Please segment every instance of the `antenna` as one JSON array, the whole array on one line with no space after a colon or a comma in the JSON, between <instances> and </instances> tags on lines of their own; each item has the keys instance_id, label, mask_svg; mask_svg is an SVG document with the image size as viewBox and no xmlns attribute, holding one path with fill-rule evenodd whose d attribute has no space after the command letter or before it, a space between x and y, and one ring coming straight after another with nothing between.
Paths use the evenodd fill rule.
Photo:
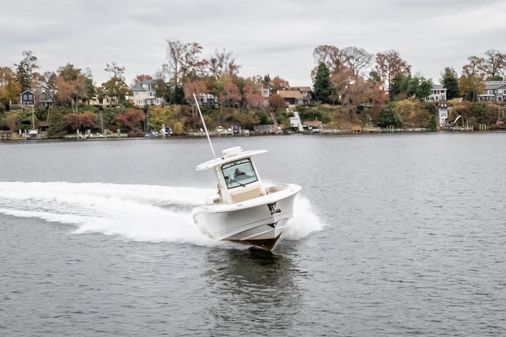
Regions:
<instances>
[{"instance_id":1,"label":"antenna","mask_svg":"<svg viewBox=\"0 0 506 337\"><path fill-rule=\"evenodd\" d=\"M204 127L205 132L214 158L216 158L215 150L214 149L208 132L201 110L196 96L194 92L193 95L193 96L198 109L199 114Z\"/></svg>"}]
</instances>

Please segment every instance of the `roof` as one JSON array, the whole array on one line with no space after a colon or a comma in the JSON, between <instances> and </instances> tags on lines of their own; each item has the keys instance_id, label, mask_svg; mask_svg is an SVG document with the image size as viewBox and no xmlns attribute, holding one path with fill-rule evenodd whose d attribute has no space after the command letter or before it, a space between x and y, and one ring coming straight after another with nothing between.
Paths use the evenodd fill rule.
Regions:
<instances>
[{"instance_id":1,"label":"roof","mask_svg":"<svg viewBox=\"0 0 506 337\"><path fill-rule=\"evenodd\" d=\"M310 92L312 91L311 87L307 86L302 86L298 87L291 87L288 89L293 90L297 90L303 92Z\"/></svg>"},{"instance_id":2,"label":"roof","mask_svg":"<svg viewBox=\"0 0 506 337\"><path fill-rule=\"evenodd\" d=\"M41 103L51 103L53 102L53 98L50 94L46 92L42 92L38 100Z\"/></svg>"},{"instance_id":3,"label":"roof","mask_svg":"<svg viewBox=\"0 0 506 337\"><path fill-rule=\"evenodd\" d=\"M154 81L155 80L143 80L141 81L135 81L134 85L132 87L132 91L148 91L153 89L151 87ZM142 86L147 85L148 85L149 88L145 88Z\"/></svg>"},{"instance_id":4,"label":"roof","mask_svg":"<svg viewBox=\"0 0 506 337\"><path fill-rule=\"evenodd\" d=\"M432 84L432 90L447 90L443 85L439 84Z\"/></svg>"},{"instance_id":5,"label":"roof","mask_svg":"<svg viewBox=\"0 0 506 337\"><path fill-rule=\"evenodd\" d=\"M485 81L485 89L488 90L492 90L500 88L504 86L506 86L506 81Z\"/></svg>"},{"instance_id":6,"label":"roof","mask_svg":"<svg viewBox=\"0 0 506 337\"><path fill-rule=\"evenodd\" d=\"M32 93L33 95L33 91L31 90L25 90L21 92L20 95L21 95L26 92Z\"/></svg>"},{"instance_id":7,"label":"roof","mask_svg":"<svg viewBox=\"0 0 506 337\"><path fill-rule=\"evenodd\" d=\"M303 99L303 96L301 92L297 90L279 90L278 89L277 94L283 98L288 98Z\"/></svg>"},{"instance_id":8,"label":"roof","mask_svg":"<svg viewBox=\"0 0 506 337\"><path fill-rule=\"evenodd\" d=\"M220 166L226 163L235 161L241 159L248 158L254 155L265 153L268 151L266 150L255 150L243 151L241 147L232 147L222 151L222 157L218 157L198 165L196 168L197 171L200 171Z\"/></svg>"}]
</instances>

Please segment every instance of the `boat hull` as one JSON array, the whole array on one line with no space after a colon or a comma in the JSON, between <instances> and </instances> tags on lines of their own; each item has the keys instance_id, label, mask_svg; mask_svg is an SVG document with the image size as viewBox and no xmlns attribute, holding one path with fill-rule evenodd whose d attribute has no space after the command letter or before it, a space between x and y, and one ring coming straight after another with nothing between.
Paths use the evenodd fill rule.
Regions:
<instances>
[{"instance_id":1,"label":"boat hull","mask_svg":"<svg viewBox=\"0 0 506 337\"><path fill-rule=\"evenodd\" d=\"M203 233L216 240L228 240L243 243L260 247L267 250L272 250L282 235L288 224L288 220L293 216L293 207L296 194L301 190L300 186L288 184L276 192L242 202L230 204L207 205L194 208L193 213L194 221L196 225Z\"/></svg>"}]
</instances>

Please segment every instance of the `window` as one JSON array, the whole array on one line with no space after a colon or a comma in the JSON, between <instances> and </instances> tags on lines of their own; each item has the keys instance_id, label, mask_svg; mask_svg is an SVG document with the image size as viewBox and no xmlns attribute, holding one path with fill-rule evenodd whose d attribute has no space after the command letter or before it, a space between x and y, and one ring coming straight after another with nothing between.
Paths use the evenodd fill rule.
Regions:
<instances>
[{"instance_id":1,"label":"window","mask_svg":"<svg viewBox=\"0 0 506 337\"><path fill-rule=\"evenodd\" d=\"M250 159L243 159L222 165L222 170L228 190L229 189L235 188L240 186L244 186L252 183L258 181L258 179Z\"/></svg>"}]
</instances>

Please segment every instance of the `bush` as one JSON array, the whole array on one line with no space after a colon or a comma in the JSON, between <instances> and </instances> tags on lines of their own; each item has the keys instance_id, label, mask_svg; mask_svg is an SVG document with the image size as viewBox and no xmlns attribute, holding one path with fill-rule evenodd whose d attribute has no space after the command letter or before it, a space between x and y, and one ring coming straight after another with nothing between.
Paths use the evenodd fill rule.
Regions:
<instances>
[{"instance_id":1,"label":"bush","mask_svg":"<svg viewBox=\"0 0 506 337\"><path fill-rule=\"evenodd\" d=\"M248 128L252 128L254 125L258 125L260 121L260 119L253 113L239 111L235 111L233 115L234 124L238 124L242 127Z\"/></svg>"},{"instance_id":2,"label":"bush","mask_svg":"<svg viewBox=\"0 0 506 337\"><path fill-rule=\"evenodd\" d=\"M166 124L164 125L168 127L172 111L169 107L166 108L156 107L154 108L149 109L149 128L153 130L159 130L161 129L163 124Z\"/></svg>"},{"instance_id":3,"label":"bush","mask_svg":"<svg viewBox=\"0 0 506 337\"><path fill-rule=\"evenodd\" d=\"M51 112L49 120L48 136L51 138L56 138L61 137L67 133L66 130L65 115L63 111L59 109L55 109Z\"/></svg>"},{"instance_id":4,"label":"bush","mask_svg":"<svg viewBox=\"0 0 506 337\"><path fill-rule=\"evenodd\" d=\"M173 128L172 127L174 135L180 135L184 134L184 124L182 122L178 121L179 122L175 122Z\"/></svg>"},{"instance_id":5,"label":"bush","mask_svg":"<svg viewBox=\"0 0 506 337\"><path fill-rule=\"evenodd\" d=\"M497 105L493 103L485 102L472 102L464 101L460 102L453 100L447 103L452 107L450 115L448 119L450 121L454 121L460 114L463 118L463 122L464 121L475 127L478 127L478 124L486 124L491 125L496 123L497 118L499 109Z\"/></svg>"},{"instance_id":6,"label":"bush","mask_svg":"<svg viewBox=\"0 0 506 337\"><path fill-rule=\"evenodd\" d=\"M307 106L297 106L296 110L297 110L302 121L311 121L318 120L328 124L331 120L330 115L334 113L336 109L336 107L328 105L323 105L319 104L311 107Z\"/></svg>"},{"instance_id":7,"label":"bush","mask_svg":"<svg viewBox=\"0 0 506 337\"><path fill-rule=\"evenodd\" d=\"M127 109L129 110L119 112L115 117L116 121L119 125L121 129L125 129L128 132L129 136L139 136L143 135L143 128L144 120L145 116L143 111L133 108Z\"/></svg>"},{"instance_id":8,"label":"bush","mask_svg":"<svg viewBox=\"0 0 506 337\"><path fill-rule=\"evenodd\" d=\"M402 125L402 121L399 115L396 111L395 109L395 105L393 103L389 103L384 106L384 107L380 113L378 120L378 126L383 127L388 127L392 126L397 128L401 126Z\"/></svg>"},{"instance_id":9,"label":"bush","mask_svg":"<svg viewBox=\"0 0 506 337\"><path fill-rule=\"evenodd\" d=\"M476 126L476 124L486 124L490 125L495 123L497 118L497 113L496 109L493 109L490 104L483 102L475 102L471 104L470 115L470 123Z\"/></svg>"},{"instance_id":10,"label":"bush","mask_svg":"<svg viewBox=\"0 0 506 337\"><path fill-rule=\"evenodd\" d=\"M258 119L260 125L261 124L268 124L272 123L272 122L269 117L269 116L266 112L262 110L258 110L257 112L256 110L256 115Z\"/></svg>"},{"instance_id":11,"label":"bush","mask_svg":"<svg viewBox=\"0 0 506 337\"><path fill-rule=\"evenodd\" d=\"M70 132L74 132L77 130L83 130L91 129L93 130L97 128L97 121L96 114L93 112L87 111L89 112L67 114L64 118L65 129Z\"/></svg>"}]
</instances>

